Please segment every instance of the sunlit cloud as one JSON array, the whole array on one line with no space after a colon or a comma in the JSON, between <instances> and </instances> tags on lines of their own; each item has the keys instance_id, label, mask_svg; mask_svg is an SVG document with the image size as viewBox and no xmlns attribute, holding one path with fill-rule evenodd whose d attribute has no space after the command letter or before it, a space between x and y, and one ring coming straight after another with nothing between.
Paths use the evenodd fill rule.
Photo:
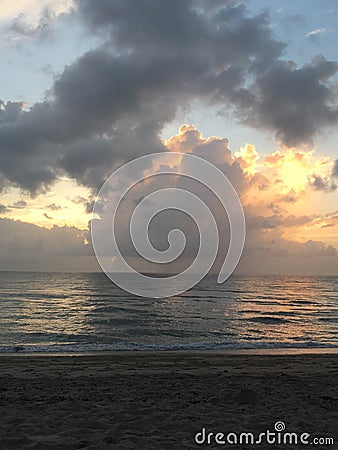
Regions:
<instances>
[{"instance_id":1,"label":"sunlit cloud","mask_svg":"<svg viewBox=\"0 0 338 450\"><path fill-rule=\"evenodd\" d=\"M296 148L290 148L282 145L278 150L268 155L264 159L264 164L269 174L272 175L284 185L284 190L292 190L297 193L300 193L306 189L309 183L309 179L314 175L323 176L328 176L332 168L333 163L328 157L320 158L315 156L315 150L313 149L308 151Z\"/></svg>"},{"instance_id":2,"label":"sunlit cloud","mask_svg":"<svg viewBox=\"0 0 338 450\"><path fill-rule=\"evenodd\" d=\"M235 158L240 164L244 171L250 175L257 173L257 163L260 158L259 154L258 154L254 145L247 143L246 145L241 147L240 150L235 152Z\"/></svg>"},{"instance_id":3,"label":"sunlit cloud","mask_svg":"<svg viewBox=\"0 0 338 450\"><path fill-rule=\"evenodd\" d=\"M296 243L304 243L310 240L316 242L322 239L329 244L337 245L336 230L336 215L330 212L324 213L313 211L309 214L313 200L318 190L313 184L313 177L319 177L324 180L328 180L335 163L330 157L317 156L315 148L307 149L280 145L278 149L265 156L260 155L255 146L251 144L247 144L235 152L231 152L228 139L215 136L206 138L198 131L194 125L182 125L177 134L163 142L170 152L188 152L205 158L224 169L224 163L228 164L228 173L240 196L248 217L249 226L253 231L257 228L257 235L253 239L253 246L258 246L261 239L289 240ZM327 190L323 189L321 194L324 202Z\"/></svg>"},{"instance_id":4,"label":"sunlit cloud","mask_svg":"<svg viewBox=\"0 0 338 450\"><path fill-rule=\"evenodd\" d=\"M0 212L2 216L14 220L18 220L47 228L51 228L55 225L60 226L74 226L83 230L87 229L91 211L86 211L86 206L92 196L89 190L79 185L69 178L63 178L56 183L48 193L43 193L33 198L27 195L23 201L22 193L17 189L10 189L6 193L2 193L1 199L3 208ZM69 195L70 191L72 194L71 198Z\"/></svg>"},{"instance_id":5,"label":"sunlit cloud","mask_svg":"<svg viewBox=\"0 0 338 450\"><path fill-rule=\"evenodd\" d=\"M33 22L37 20L44 9L47 8L51 9L55 14L59 14L65 12L69 10L73 4L73 0L14 0L0 0L0 22L9 21L21 14L25 15L28 21Z\"/></svg>"},{"instance_id":6,"label":"sunlit cloud","mask_svg":"<svg viewBox=\"0 0 338 450\"><path fill-rule=\"evenodd\" d=\"M69 11L73 5L73 0L59 0L55 1L49 0L22 0L16 1L4 0L0 0L0 34L3 48L15 46L25 40L42 36L46 36L47 31L60 15Z\"/></svg>"}]
</instances>

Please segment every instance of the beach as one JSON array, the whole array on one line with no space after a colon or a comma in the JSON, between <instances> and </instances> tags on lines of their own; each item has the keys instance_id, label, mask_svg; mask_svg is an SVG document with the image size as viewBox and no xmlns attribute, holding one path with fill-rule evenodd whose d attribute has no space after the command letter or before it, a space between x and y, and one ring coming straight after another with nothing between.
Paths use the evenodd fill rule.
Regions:
<instances>
[{"instance_id":1,"label":"beach","mask_svg":"<svg viewBox=\"0 0 338 450\"><path fill-rule=\"evenodd\" d=\"M217 433L251 433L256 434L275 431L275 423L283 422L286 431L302 434L307 432L312 438L329 437L338 438L338 367L337 354L316 353L274 354L242 354L227 352L126 352L73 355L39 354L0 355L0 409L1 413L0 434L0 449L116 449L120 450L143 449L241 448L279 449L290 448L308 448L301 445L272 445L265 442L255 445L220 444L214 440ZM317 446L312 448L338 448L332 445Z\"/></svg>"}]
</instances>

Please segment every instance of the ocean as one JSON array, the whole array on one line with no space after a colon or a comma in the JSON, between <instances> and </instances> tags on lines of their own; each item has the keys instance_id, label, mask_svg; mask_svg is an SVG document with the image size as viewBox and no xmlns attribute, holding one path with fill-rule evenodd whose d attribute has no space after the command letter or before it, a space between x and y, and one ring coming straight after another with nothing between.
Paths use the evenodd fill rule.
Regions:
<instances>
[{"instance_id":1,"label":"ocean","mask_svg":"<svg viewBox=\"0 0 338 450\"><path fill-rule=\"evenodd\" d=\"M133 296L119 289L103 273L54 273L0 272L0 352L74 352L132 350L183 350L295 349L338 348L338 277L311 277L281 276L253 277L233 276L223 284L217 284L215 277L207 277L191 290L175 297L163 299L150 299Z\"/></svg>"}]
</instances>

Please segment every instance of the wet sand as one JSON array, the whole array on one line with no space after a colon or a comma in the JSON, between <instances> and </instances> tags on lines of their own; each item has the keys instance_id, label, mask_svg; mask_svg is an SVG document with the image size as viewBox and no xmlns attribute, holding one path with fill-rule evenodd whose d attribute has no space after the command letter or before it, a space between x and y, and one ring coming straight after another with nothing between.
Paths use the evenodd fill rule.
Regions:
<instances>
[{"instance_id":1,"label":"wet sand","mask_svg":"<svg viewBox=\"0 0 338 450\"><path fill-rule=\"evenodd\" d=\"M218 352L176 352L144 353L126 353L83 355L0 355L0 449L64 449L170 450L175 449L212 448L265 449L338 448L332 445L315 446L289 445L241 445L215 444L215 433L252 433L257 436L267 430L274 431L275 422L283 421L288 432L309 433L312 437L332 437L338 439L338 354L253 355L249 353L240 355ZM212 431L211 445L195 443L195 437L204 427L206 435ZM203 433L198 435L199 442L203 439Z\"/></svg>"}]
</instances>

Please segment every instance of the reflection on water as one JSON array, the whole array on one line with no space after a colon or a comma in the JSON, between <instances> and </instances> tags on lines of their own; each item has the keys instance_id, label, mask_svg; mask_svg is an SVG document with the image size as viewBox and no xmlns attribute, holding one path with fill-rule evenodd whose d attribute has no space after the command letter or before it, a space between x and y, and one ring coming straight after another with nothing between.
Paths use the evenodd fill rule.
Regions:
<instances>
[{"instance_id":1,"label":"reflection on water","mask_svg":"<svg viewBox=\"0 0 338 450\"><path fill-rule=\"evenodd\" d=\"M37 349L50 349L57 345L63 350L143 348L248 348L337 346L337 323L338 277L233 277L220 286L213 277L206 278L195 288L179 296L163 299L146 299L132 296L115 287L103 274L0 273L0 342L1 350L8 350L16 346L33 346Z\"/></svg>"}]
</instances>

